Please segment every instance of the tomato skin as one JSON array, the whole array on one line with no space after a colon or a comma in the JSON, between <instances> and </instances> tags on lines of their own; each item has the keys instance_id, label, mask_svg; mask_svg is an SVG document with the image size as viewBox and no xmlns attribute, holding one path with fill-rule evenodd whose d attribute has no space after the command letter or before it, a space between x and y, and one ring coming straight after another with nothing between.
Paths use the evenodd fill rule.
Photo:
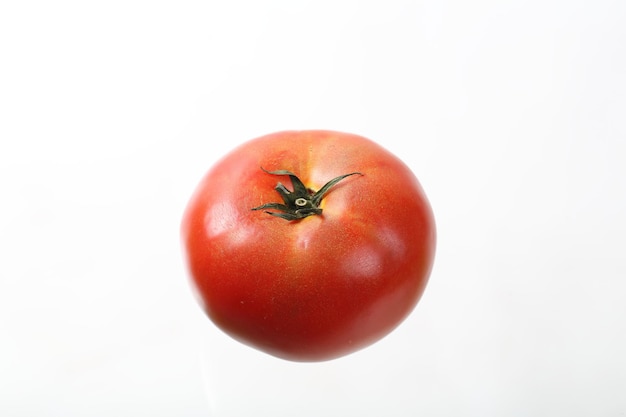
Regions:
<instances>
[{"instance_id":1,"label":"tomato skin","mask_svg":"<svg viewBox=\"0 0 626 417\"><path fill-rule=\"evenodd\" d=\"M368 346L386 335L402 322L413 309L424 291L434 260L436 235L433 214L425 194L412 172L396 157L369 139L346 133L316 130L279 132L245 142L216 163L200 182L185 211L182 224L182 239L192 284L205 311L214 323L233 338L277 357L294 361L321 361L337 358ZM352 172L363 173L345 178L331 189L321 202L322 213L291 222L252 209L263 204L283 201L274 188L279 181L292 191L290 177L271 175L267 171L288 170L297 175L307 187L316 191L333 178Z\"/></svg>"}]
</instances>

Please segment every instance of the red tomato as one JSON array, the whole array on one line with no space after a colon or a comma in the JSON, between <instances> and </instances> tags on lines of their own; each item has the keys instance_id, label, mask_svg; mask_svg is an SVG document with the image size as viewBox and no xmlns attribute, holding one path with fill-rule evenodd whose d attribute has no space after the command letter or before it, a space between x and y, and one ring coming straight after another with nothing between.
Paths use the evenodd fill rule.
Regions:
<instances>
[{"instance_id":1,"label":"red tomato","mask_svg":"<svg viewBox=\"0 0 626 417\"><path fill-rule=\"evenodd\" d=\"M435 225L430 205L415 176L399 159L372 141L356 135L327 131L288 131L268 135L244 143L222 159L207 173L189 202L182 224L182 238L191 278L201 304L212 321L233 338L277 357L295 361L321 361L340 357L370 345L390 332L406 318L422 295L432 267L435 249Z\"/></svg>"}]
</instances>

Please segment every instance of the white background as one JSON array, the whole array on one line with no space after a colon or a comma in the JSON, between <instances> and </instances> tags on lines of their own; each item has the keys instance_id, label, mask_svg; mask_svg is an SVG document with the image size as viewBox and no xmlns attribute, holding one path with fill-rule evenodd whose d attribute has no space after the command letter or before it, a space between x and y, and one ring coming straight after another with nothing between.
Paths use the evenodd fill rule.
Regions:
<instances>
[{"instance_id":1,"label":"white background","mask_svg":"<svg viewBox=\"0 0 626 417\"><path fill-rule=\"evenodd\" d=\"M429 196L436 215L439 237L436 265L424 297L410 319L386 339L371 348L330 364L290 368L293 376L319 371L320 384L339 384L338 394L324 402L323 416L365 415L377 403L388 416L626 416L626 167L626 3L619 1L227 1L7 1L0 8L0 416L221 416L211 368L212 327L194 301L182 263L178 236L181 213L196 183L213 162L239 142L277 130L315 128L342 130L367 136L400 156L416 173ZM229 394L238 399L241 416L281 415L255 404L246 390ZM301 392L300 399L272 389L263 394L287 409L317 399L315 392ZM271 359L242 347L242 355L258 355L233 374L254 374ZM323 378L358 371L364 373L342 385Z\"/></svg>"}]
</instances>

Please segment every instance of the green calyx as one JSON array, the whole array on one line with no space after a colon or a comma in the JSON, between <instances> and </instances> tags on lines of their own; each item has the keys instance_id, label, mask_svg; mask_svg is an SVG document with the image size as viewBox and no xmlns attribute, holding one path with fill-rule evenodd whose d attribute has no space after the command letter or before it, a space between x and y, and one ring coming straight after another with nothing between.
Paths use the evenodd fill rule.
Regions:
<instances>
[{"instance_id":1,"label":"green calyx","mask_svg":"<svg viewBox=\"0 0 626 417\"><path fill-rule=\"evenodd\" d=\"M282 198L284 203L268 203L251 209L253 210L264 210L268 214L285 219L290 221L297 220L313 215L320 215L323 210L319 207L324 197L332 187L345 178L354 175L364 175L359 172L355 172L339 176L329 181L319 191L314 192L306 188L300 179L293 173L286 170L268 171L262 168L260 169L269 174L283 176L289 176L293 186L293 191L288 190L280 181L275 188Z\"/></svg>"}]
</instances>

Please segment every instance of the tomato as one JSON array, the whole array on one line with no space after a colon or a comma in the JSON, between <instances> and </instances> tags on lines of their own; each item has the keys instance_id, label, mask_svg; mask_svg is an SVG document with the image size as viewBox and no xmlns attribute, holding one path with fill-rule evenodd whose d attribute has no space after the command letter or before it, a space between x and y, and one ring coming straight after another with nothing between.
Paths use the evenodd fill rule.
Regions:
<instances>
[{"instance_id":1,"label":"tomato","mask_svg":"<svg viewBox=\"0 0 626 417\"><path fill-rule=\"evenodd\" d=\"M352 134L329 131L287 131L267 135L242 144L217 162L201 181L189 202L182 221L182 240L192 285L203 308L214 323L233 338L274 356L293 361L322 361L337 358L368 346L391 332L411 313L423 293L433 264L436 236L433 214L425 193L411 170L398 158L371 140Z\"/></svg>"}]
</instances>

